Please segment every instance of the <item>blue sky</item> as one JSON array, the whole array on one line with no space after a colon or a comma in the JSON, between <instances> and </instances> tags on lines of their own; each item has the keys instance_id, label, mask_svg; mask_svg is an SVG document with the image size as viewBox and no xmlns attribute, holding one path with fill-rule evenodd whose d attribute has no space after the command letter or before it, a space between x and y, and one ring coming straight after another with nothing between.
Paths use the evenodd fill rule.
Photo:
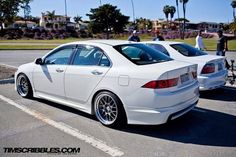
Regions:
<instances>
[{"instance_id":1,"label":"blue sky","mask_svg":"<svg viewBox=\"0 0 236 157\"><path fill-rule=\"evenodd\" d=\"M232 22L232 8L230 4L232 0L189 0L187 5L187 9L186 18L193 22L207 21L212 22ZM135 18L142 17L152 19L152 20L165 17L162 10L165 5L171 5L175 6L175 0L133 0L134 4L135 12ZM89 13L91 8L97 8L100 4L100 0L67 0L68 16L73 17L77 15L82 16L84 21L88 19L85 13ZM64 0L34 0L31 4L31 14L34 16L40 16L42 12L56 10L56 14L65 14L64 7ZM124 15L130 16L130 20L134 19L133 18L131 0L101 0L102 4L109 3L118 7ZM183 16L182 10L182 6L180 6L180 16ZM174 17L177 18L177 12Z\"/></svg>"}]
</instances>

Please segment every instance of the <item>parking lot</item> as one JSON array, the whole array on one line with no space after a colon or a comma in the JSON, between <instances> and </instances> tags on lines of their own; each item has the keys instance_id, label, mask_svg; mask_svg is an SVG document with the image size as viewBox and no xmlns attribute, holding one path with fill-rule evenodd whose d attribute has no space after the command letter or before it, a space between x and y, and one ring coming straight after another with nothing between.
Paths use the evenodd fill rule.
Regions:
<instances>
[{"instance_id":1,"label":"parking lot","mask_svg":"<svg viewBox=\"0 0 236 157\"><path fill-rule=\"evenodd\" d=\"M43 100L37 99L31 100L21 98L14 90L14 84L1 84L0 89L0 156L45 156L48 154L27 153L15 154L5 153L3 148L10 147L44 147L48 148L57 147L61 148L66 147L73 147L80 148L80 152L78 156L131 156L172 157L178 156L187 157L197 157L201 156L208 157L224 157L222 156L232 157L236 157L236 138L235 134L236 130L236 87L225 87L218 90L203 92L200 93L200 99L196 108L185 115L175 120L163 125L150 126L130 125L120 129L113 129L102 126L94 117L69 107ZM0 51L0 63L18 67L17 66L30 61L45 54L48 51ZM228 56L229 59L236 58L236 53L231 52ZM63 156L63 154L55 154L52 156Z\"/></svg>"}]
</instances>

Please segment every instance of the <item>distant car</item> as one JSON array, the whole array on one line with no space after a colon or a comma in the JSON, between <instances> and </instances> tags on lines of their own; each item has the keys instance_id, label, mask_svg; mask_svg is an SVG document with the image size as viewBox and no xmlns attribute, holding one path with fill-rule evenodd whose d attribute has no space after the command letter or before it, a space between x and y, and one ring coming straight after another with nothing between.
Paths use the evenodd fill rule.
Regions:
<instances>
[{"instance_id":1,"label":"distant car","mask_svg":"<svg viewBox=\"0 0 236 157\"><path fill-rule=\"evenodd\" d=\"M199 98L198 85L196 78L197 65L176 61L143 44L135 43L131 43L127 41L107 40L75 42L62 45L51 51L43 57L35 60L35 62L26 64L19 67L15 75L15 84L17 92L23 97L35 97L45 99L72 107L91 114L95 114L97 118L103 125L110 126L118 126L125 123L134 124L160 124L176 118L191 110L197 103Z\"/></svg>"},{"instance_id":2,"label":"distant car","mask_svg":"<svg viewBox=\"0 0 236 157\"><path fill-rule=\"evenodd\" d=\"M213 55L208 55L208 54L193 47L187 44L181 42L157 41L152 41L148 42L142 42L149 46L155 49L176 60L192 63L198 64L198 80L200 84L200 89L201 91L206 90L210 90L214 89L219 88L225 85L227 76L227 70L225 67L224 57Z\"/></svg>"}]
</instances>

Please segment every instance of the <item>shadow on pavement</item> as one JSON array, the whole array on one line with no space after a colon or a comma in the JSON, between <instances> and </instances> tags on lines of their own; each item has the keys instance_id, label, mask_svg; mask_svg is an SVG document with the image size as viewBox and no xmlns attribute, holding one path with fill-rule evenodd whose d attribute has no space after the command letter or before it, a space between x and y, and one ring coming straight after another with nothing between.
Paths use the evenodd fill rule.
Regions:
<instances>
[{"instance_id":1,"label":"shadow on pavement","mask_svg":"<svg viewBox=\"0 0 236 157\"><path fill-rule=\"evenodd\" d=\"M236 147L236 135L235 137L236 129L236 116L202 108L196 107L196 110L191 111L185 115L175 120L171 121L166 124L149 126L145 125L128 125L122 128L116 130L128 133L137 134L171 141L194 144L199 145L213 146L230 147ZM93 120L97 122L96 117L70 107L48 101L47 100L35 99L35 100L56 108L76 114L87 118ZM234 98L227 98L227 100L233 101ZM214 94L210 92L210 96L207 96L211 98ZM227 89L223 94L223 98L225 92L227 93ZM233 97L231 94L229 97Z\"/></svg>"},{"instance_id":2,"label":"shadow on pavement","mask_svg":"<svg viewBox=\"0 0 236 157\"><path fill-rule=\"evenodd\" d=\"M35 98L33 99L39 102L43 103L49 106L57 108L68 112L83 116L84 117L91 119L96 120L96 117L92 115L86 113L74 108L60 104L56 103L46 100L42 99Z\"/></svg>"},{"instance_id":3,"label":"shadow on pavement","mask_svg":"<svg viewBox=\"0 0 236 157\"><path fill-rule=\"evenodd\" d=\"M234 87L226 87L222 88L208 91L204 91L200 92L200 98L207 99L217 100L226 101L236 101L236 88Z\"/></svg>"},{"instance_id":4,"label":"shadow on pavement","mask_svg":"<svg viewBox=\"0 0 236 157\"><path fill-rule=\"evenodd\" d=\"M199 145L213 146L232 147L236 147L236 135L235 137L236 129L236 118L235 116L219 112L209 110L201 108L195 108L201 110L201 112L193 110L185 115L177 119L166 124L153 126L129 125L125 128L120 131L133 133L151 137L163 139L177 142L194 144Z\"/></svg>"}]
</instances>

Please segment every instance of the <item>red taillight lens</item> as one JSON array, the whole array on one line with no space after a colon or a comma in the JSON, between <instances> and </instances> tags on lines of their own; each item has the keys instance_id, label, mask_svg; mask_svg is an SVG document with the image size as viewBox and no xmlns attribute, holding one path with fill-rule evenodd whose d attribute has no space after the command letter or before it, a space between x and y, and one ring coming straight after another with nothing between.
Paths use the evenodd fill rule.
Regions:
<instances>
[{"instance_id":1,"label":"red taillight lens","mask_svg":"<svg viewBox=\"0 0 236 157\"><path fill-rule=\"evenodd\" d=\"M203 68L201 73L204 74L214 73L215 71L215 64L211 63L210 64L206 64Z\"/></svg>"},{"instance_id":2,"label":"red taillight lens","mask_svg":"<svg viewBox=\"0 0 236 157\"><path fill-rule=\"evenodd\" d=\"M176 86L178 83L179 78L172 78L174 79L161 80L151 81L146 84L143 86L141 87L145 88L158 89L164 88L168 88Z\"/></svg>"},{"instance_id":3,"label":"red taillight lens","mask_svg":"<svg viewBox=\"0 0 236 157\"><path fill-rule=\"evenodd\" d=\"M191 73L193 74L192 75L194 79L197 79L197 72L195 71Z\"/></svg>"}]
</instances>

